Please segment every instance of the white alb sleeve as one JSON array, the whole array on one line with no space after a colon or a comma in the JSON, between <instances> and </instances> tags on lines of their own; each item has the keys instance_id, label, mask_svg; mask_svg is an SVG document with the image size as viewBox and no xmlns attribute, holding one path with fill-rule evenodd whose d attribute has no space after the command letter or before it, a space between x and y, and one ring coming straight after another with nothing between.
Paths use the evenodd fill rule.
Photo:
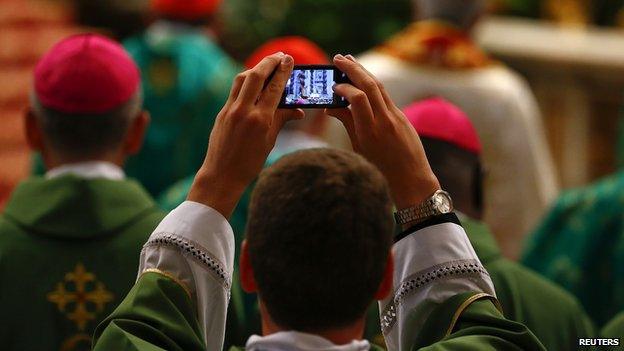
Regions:
<instances>
[{"instance_id":1,"label":"white alb sleeve","mask_svg":"<svg viewBox=\"0 0 624 351\"><path fill-rule=\"evenodd\" d=\"M183 284L190 294L197 307L198 319L203 330L207 350L221 350L223 346L234 259L234 235L228 221L217 211L207 206L187 200L167 215L154 231L140 254L139 276L146 271L158 271L173 277Z\"/></svg>"},{"instance_id":2,"label":"white alb sleeve","mask_svg":"<svg viewBox=\"0 0 624 351\"><path fill-rule=\"evenodd\" d=\"M460 293L469 292L482 292L495 296L493 284L487 272L478 258L465 232L454 213L440 216L428 221L422 226L396 242L393 248L395 264L393 291L390 297L380 303L380 311L381 325L388 350L394 351L410 350L420 328L435 307L449 298Z\"/></svg>"}]
</instances>

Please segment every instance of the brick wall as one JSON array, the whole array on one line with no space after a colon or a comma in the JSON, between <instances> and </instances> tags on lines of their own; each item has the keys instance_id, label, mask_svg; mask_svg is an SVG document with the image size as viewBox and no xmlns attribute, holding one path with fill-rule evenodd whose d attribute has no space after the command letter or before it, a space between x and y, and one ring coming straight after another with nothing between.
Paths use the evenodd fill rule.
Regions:
<instances>
[{"instance_id":1,"label":"brick wall","mask_svg":"<svg viewBox=\"0 0 624 351\"><path fill-rule=\"evenodd\" d=\"M23 130L23 115L28 103L28 97L32 76L32 70L39 57L56 42L65 36L79 32L79 28L73 25L70 7L61 1L47 0L0 0L0 211L4 206L15 185L30 173L30 157Z\"/></svg>"}]
</instances>

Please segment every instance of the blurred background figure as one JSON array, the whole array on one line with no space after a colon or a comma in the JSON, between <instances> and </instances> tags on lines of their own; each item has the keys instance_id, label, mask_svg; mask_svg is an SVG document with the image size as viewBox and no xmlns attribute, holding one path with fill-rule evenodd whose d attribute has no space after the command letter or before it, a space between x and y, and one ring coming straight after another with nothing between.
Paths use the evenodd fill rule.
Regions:
<instances>
[{"instance_id":1,"label":"blurred background figure","mask_svg":"<svg viewBox=\"0 0 624 351\"><path fill-rule=\"evenodd\" d=\"M69 37L56 45L38 62L35 70L30 107L25 118L27 140L31 148L41 154L47 171L45 176L32 177L20 183L13 193L0 220L0 280L4 282L0 295L0 342L3 350L90 350L92 334L98 323L111 312L130 289L136 277L136 268L141 249L151 232L164 216L148 193L137 182L126 179L122 167L127 157L139 151L150 118L142 108L139 70L121 45L100 36L87 34Z\"/></svg>"},{"instance_id":2,"label":"blurred background figure","mask_svg":"<svg viewBox=\"0 0 624 351\"><path fill-rule=\"evenodd\" d=\"M217 114L227 98L233 77L241 70L239 66L219 48L211 36L210 25L215 20L216 12L220 4L220 0L152 0L151 9L158 19L141 34L124 41L124 45L141 69L145 107L151 114L152 124L148 132L143 150L129 161L126 170L129 176L137 178L153 195L157 195L176 182L194 173L203 162L209 134Z\"/></svg>"},{"instance_id":3,"label":"blurred background figure","mask_svg":"<svg viewBox=\"0 0 624 351\"><path fill-rule=\"evenodd\" d=\"M278 136L274 147L267 159L266 167L270 165L286 154L304 149L324 147L329 145L322 139L328 119L322 110L306 110L306 119L288 122ZM228 312L229 319L226 331L226 345L240 345L245 343L248 336L260 332L260 322L256 294L245 294L240 287L238 279L233 279L232 295L231 302ZM265 57L280 51L293 57L295 64L329 64L329 59L326 53L314 43L303 37L292 36L273 39L257 48L245 61L246 68L253 68ZM193 175L177 183L162 194L159 203L163 209L172 210L180 204L185 201L193 181ZM233 228L237 247L242 242L247 221L247 213L252 187L246 190L229 220ZM235 276L238 276L238 250L235 259Z\"/></svg>"},{"instance_id":4,"label":"blurred background figure","mask_svg":"<svg viewBox=\"0 0 624 351\"><path fill-rule=\"evenodd\" d=\"M529 87L521 77L487 55L471 38L471 30L486 9L486 0L414 0L416 22L378 47L360 57L360 62L384 83L388 92L400 107L432 95L441 96L459 106L469 117L474 124L484 145L483 160L486 176L484 187L484 220L492 228L504 255L510 258L517 258L524 236L537 222L544 211L557 194L558 190L555 171L546 140L539 109Z\"/></svg>"},{"instance_id":5,"label":"blurred background figure","mask_svg":"<svg viewBox=\"0 0 624 351\"><path fill-rule=\"evenodd\" d=\"M578 297L599 327L609 321L615 314L624 309L624 171L620 171L587 187L568 191L562 194L532 235L528 239L522 262L543 275L564 287Z\"/></svg>"},{"instance_id":6,"label":"blurred background figure","mask_svg":"<svg viewBox=\"0 0 624 351\"><path fill-rule=\"evenodd\" d=\"M72 0L76 15L76 20L83 25L95 28L100 28L103 33L118 40L122 40L132 35L137 34L144 29L146 24L149 20L149 4L150 0Z\"/></svg>"},{"instance_id":7,"label":"blurred background figure","mask_svg":"<svg viewBox=\"0 0 624 351\"><path fill-rule=\"evenodd\" d=\"M487 225L483 221L483 201L482 184L487 176L482 172L481 157L484 151L476 131L469 119L459 108L440 98L433 98L420 102L414 103L403 109L406 116L419 135L433 170L443 188L448 190L452 197L461 221L474 248L481 261L490 274L506 317L527 325L536 335L548 350L572 350L578 348L578 339L594 337L594 330L591 322L578 301L568 292L526 268L503 257L495 240Z\"/></svg>"},{"instance_id":8,"label":"blurred background figure","mask_svg":"<svg viewBox=\"0 0 624 351\"><path fill-rule=\"evenodd\" d=\"M30 170L30 159L23 129L23 111L28 102L28 93L33 67L42 54L56 42L67 35L79 32L78 26L74 24L74 14L71 8L58 1L40 0L1 0L0 5L0 82L4 82L0 94L0 163L4 165L0 170L0 212L4 206L13 187L23 178L27 176Z\"/></svg>"},{"instance_id":9,"label":"blurred background figure","mask_svg":"<svg viewBox=\"0 0 624 351\"><path fill-rule=\"evenodd\" d=\"M296 35L312 39L330 55L338 53L361 52L376 44L383 42L387 37L404 27L411 20L409 0L342 0L338 1L300 0L295 1L285 0L226 0L223 5L223 30L222 43L237 59L244 60L259 44L277 37Z\"/></svg>"}]
</instances>

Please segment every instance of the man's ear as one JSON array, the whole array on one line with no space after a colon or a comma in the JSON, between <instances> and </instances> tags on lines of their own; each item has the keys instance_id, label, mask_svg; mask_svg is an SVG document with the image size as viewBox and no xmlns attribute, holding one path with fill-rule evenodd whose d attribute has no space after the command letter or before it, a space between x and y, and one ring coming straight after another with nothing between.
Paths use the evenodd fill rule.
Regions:
<instances>
[{"instance_id":1,"label":"man's ear","mask_svg":"<svg viewBox=\"0 0 624 351\"><path fill-rule=\"evenodd\" d=\"M134 118L129 127L126 136L124 143L124 148L123 150L126 155L132 155L137 154L140 150L143 144L144 139L151 119L149 113L146 111L142 111L138 116Z\"/></svg>"},{"instance_id":2,"label":"man's ear","mask_svg":"<svg viewBox=\"0 0 624 351\"><path fill-rule=\"evenodd\" d=\"M254 293L258 290L250 260L248 249L247 241L244 239L241 245L240 263L239 261L240 276L241 286L244 291L248 293Z\"/></svg>"},{"instance_id":3,"label":"man's ear","mask_svg":"<svg viewBox=\"0 0 624 351\"><path fill-rule=\"evenodd\" d=\"M28 109L25 114L24 123L24 130L27 142L31 150L41 152L44 148L43 134L38 120L36 116L32 110Z\"/></svg>"},{"instance_id":4,"label":"man's ear","mask_svg":"<svg viewBox=\"0 0 624 351\"><path fill-rule=\"evenodd\" d=\"M394 260L392 251L390 251L387 260L385 269L383 275L383 279L374 297L377 300L382 300L388 297L392 291L393 285L394 264Z\"/></svg>"}]
</instances>

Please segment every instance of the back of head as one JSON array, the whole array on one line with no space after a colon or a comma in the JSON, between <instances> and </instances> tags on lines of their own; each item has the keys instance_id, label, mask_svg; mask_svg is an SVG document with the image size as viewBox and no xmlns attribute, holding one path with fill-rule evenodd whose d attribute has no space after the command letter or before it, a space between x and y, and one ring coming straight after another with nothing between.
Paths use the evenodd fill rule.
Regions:
<instances>
[{"instance_id":1,"label":"back of head","mask_svg":"<svg viewBox=\"0 0 624 351\"><path fill-rule=\"evenodd\" d=\"M381 283L392 242L393 222L391 212L392 206L385 179L375 167L354 153L330 149L315 149L298 152L285 156L261 174L252 196L246 233L250 258L260 297L274 322L282 328L312 332L349 326L363 316Z\"/></svg>"},{"instance_id":2,"label":"back of head","mask_svg":"<svg viewBox=\"0 0 624 351\"><path fill-rule=\"evenodd\" d=\"M487 4L487 0L414 0L414 9L417 20L429 20L434 19L448 22L463 29L469 29L478 19L486 9Z\"/></svg>"},{"instance_id":3,"label":"back of head","mask_svg":"<svg viewBox=\"0 0 624 351\"><path fill-rule=\"evenodd\" d=\"M475 218L481 218L482 202L482 192L481 185L482 179L480 157L482 147L476 131L468 117L457 107L445 100L438 98L432 98L411 104L403 109L404 113L419 135L433 171L444 188L452 194L456 207L461 211Z\"/></svg>"},{"instance_id":4,"label":"back of head","mask_svg":"<svg viewBox=\"0 0 624 351\"><path fill-rule=\"evenodd\" d=\"M47 145L56 152L72 158L89 158L113 150L119 147L132 120L141 110L140 81L138 68L122 47L113 41L101 36L90 34L71 36L60 42L47 52L37 65L34 74L34 88L31 94L31 108L37 119Z\"/></svg>"}]
</instances>

